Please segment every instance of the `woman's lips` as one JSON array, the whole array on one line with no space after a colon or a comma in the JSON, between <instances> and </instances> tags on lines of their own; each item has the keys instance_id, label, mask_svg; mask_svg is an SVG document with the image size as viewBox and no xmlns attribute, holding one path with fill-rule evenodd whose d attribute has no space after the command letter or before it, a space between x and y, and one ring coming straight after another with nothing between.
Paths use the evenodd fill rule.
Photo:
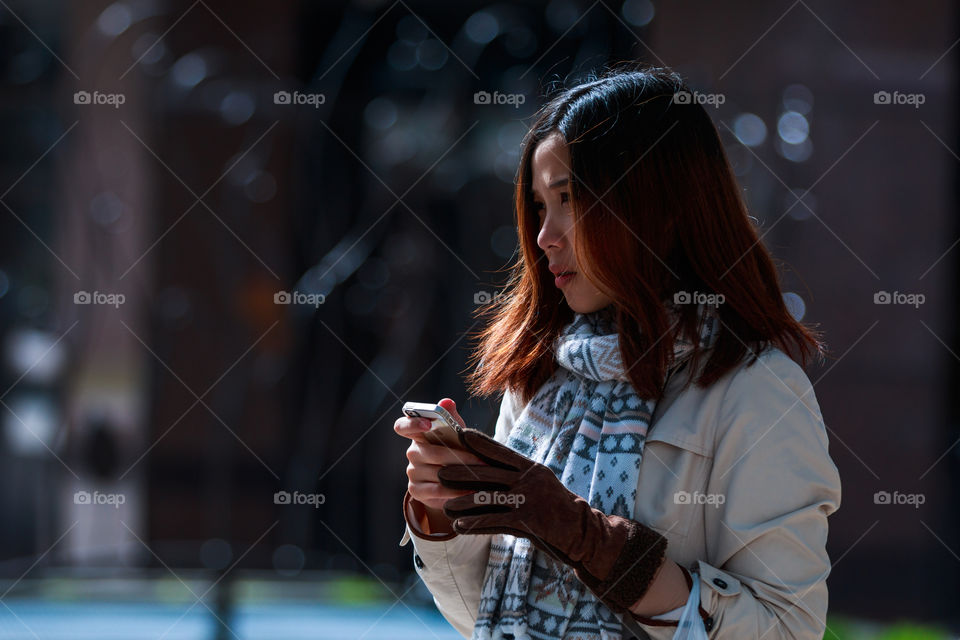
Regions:
<instances>
[{"instance_id":1,"label":"woman's lips","mask_svg":"<svg viewBox=\"0 0 960 640\"><path fill-rule=\"evenodd\" d=\"M562 287L570 281L576 274L576 272L567 272L569 273L562 274L555 277L555 285L558 287Z\"/></svg>"}]
</instances>

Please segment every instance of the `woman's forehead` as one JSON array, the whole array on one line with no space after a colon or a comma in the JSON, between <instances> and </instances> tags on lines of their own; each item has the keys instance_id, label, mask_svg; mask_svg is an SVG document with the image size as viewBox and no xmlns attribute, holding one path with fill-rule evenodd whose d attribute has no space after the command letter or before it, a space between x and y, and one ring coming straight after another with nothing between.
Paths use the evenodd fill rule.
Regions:
<instances>
[{"instance_id":1,"label":"woman's forehead","mask_svg":"<svg viewBox=\"0 0 960 640\"><path fill-rule=\"evenodd\" d=\"M536 188L552 188L560 185L561 181L569 177L569 153L563 140L557 135L552 135L539 143L534 151L532 160L533 182Z\"/></svg>"}]
</instances>

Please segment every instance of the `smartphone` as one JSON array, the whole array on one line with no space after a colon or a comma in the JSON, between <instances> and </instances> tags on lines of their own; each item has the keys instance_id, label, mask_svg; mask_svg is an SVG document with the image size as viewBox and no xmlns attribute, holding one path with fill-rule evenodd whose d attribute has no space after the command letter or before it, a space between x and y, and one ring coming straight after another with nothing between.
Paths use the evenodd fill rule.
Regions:
<instances>
[{"instance_id":1,"label":"smartphone","mask_svg":"<svg viewBox=\"0 0 960 640\"><path fill-rule=\"evenodd\" d=\"M403 413L410 418L424 418L430 420L433 428L423 434L425 440L433 444L441 444L452 448L463 449L458 434L463 428L450 413L440 405L429 403L407 402L402 409Z\"/></svg>"}]
</instances>

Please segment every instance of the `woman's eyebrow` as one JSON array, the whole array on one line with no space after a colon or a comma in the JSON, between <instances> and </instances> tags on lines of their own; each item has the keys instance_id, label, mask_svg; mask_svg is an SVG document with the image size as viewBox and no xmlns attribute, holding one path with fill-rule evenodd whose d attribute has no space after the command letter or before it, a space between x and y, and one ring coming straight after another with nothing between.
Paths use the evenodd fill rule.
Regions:
<instances>
[{"instance_id":1,"label":"woman's eyebrow","mask_svg":"<svg viewBox=\"0 0 960 640\"><path fill-rule=\"evenodd\" d=\"M547 189L553 189L561 187L567 186L569 182L569 177L563 177L555 180L547 185ZM535 196L539 195L536 189L532 185L530 190L531 194Z\"/></svg>"}]
</instances>

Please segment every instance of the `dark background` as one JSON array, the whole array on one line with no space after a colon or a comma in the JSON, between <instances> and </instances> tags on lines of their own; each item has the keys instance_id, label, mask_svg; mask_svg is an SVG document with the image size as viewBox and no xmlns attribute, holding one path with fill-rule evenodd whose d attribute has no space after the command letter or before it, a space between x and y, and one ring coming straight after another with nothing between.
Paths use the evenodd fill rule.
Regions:
<instances>
[{"instance_id":1,"label":"dark background","mask_svg":"<svg viewBox=\"0 0 960 640\"><path fill-rule=\"evenodd\" d=\"M957 244L957 15L949 2L642 2L278 2L280 3L41 1L0 6L0 424L0 571L6 579L65 568L174 567L219 572L262 570L288 577L315 570L344 570L400 582L411 573L411 547L399 547L406 443L391 430L403 402L454 398L469 424L491 430L500 398L468 399L462 382L479 299L499 291L516 246L511 194L520 138L551 86L576 83L611 62L633 59L672 66L697 90L726 97L713 114L766 245L782 265L784 290L803 305L804 320L822 328L833 353L825 365L809 368L843 482L842 508L830 519L830 612L884 621L906 618L949 625L956 631L960 563L956 504L958 417ZM86 509L72 498L82 490L125 494L121 509ZM777 122L790 109L800 112L810 131L798 144L786 144ZM275 505L272 494L282 490L324 494L320 508ZM320 307L274 304L274 293L294 290L325 295ZM77 291L123 293L120 307L74 304ZM920 306L874 304L879 291L924 294ZM276 104L277 91L324 94L323 105ZM123 105L76 104L77 91L123 94ZM477 91L523 94L521 106L475 103ZM921 507L876 503L879 491L923 495ZM877 91L923 95L923 105L876 103ZM743 144L761 121L766 135Z\"/></svg>"}]
</instances>

